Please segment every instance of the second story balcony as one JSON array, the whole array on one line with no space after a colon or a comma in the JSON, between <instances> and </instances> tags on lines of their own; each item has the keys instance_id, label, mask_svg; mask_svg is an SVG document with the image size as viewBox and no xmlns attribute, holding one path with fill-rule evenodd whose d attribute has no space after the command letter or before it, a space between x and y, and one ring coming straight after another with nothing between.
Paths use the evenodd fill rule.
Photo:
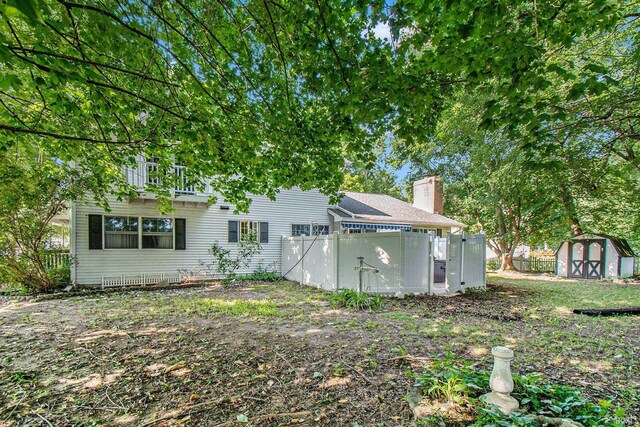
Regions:
<instances>
[{"instance_id":1,"label":"second story balcony","mask_svg":"<svg viewBox=\"0 0 640 427\"><path fill-rule=\"evenodd\" d=\"M174 164L170 173L173 175L169 177L167 173L160 172L158 163L152 161L138 160L136 167L126 167L125 172L128 183L137 188L141 199L154 199L155 195L152 189L154 185L158 185L162 183L163 179L170 179L175 184L171 190L172 198L187 201L202 201L212 194L209 185L207 185L204 192L197 190L194 185L188 182L185 166Z\"/></svg>"}]
</instances>

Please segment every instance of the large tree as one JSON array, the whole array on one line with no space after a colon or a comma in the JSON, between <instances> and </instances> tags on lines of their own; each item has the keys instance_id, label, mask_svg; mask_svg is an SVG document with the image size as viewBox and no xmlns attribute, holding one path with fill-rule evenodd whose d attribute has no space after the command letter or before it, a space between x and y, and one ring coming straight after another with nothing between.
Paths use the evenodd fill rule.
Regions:
<instances>
[{"instance_id":1,"label":"large tree","mask_svg":"<svg viewBox=\"0 0 640 427\"><path fill-rule=\"evenodd\" d=\"M450 2L332 0L294 1L252 0L243 1L61 0L8 0L1 6L0 35L0 114L1 150L36 140L47 156L105 174L103 190L125 194L133 192L119 172L122 165L132 165L139 154L156 157L163 171L170 174L173 161L187 166L189 182L199 188L213 176L212 188L246 209L246 192L274 195L279 187L315 187L334 195L341 186L344 157L366 161L376 140L391 127L408 146L431 138L444 108L461 87L471 90L491 87L491 96L483 101L481 126L535 145L556 123L586 115L565 105L607 93L622 80L595 49L581 49L585 42L625 33L609 46L632 46L621 55L628 60L627 82L633 82L637 53L638 3L597 0L543 2L458 0ZM625 144L635 133L635 123L625 124L625 136L614 149L625 154ZM175 182L167 177L156 190L165 200ZM632 84L625 94L636 100ZM389 35L380 37L380 29L389 28Z\"/></svg>"},{"instance_id":2,"label":"large tree","mask_svg":"<svg viewBox=\"0 0 640 427\"><path fill-rule=\"evenodd\" d=\"M581 0L549 2L500 0L489 2L466 1L442 2L417 2L410 0L399 0L392 9L391 25L397 44L396 68L402 69L402 80L397 82L400 89L393 99L401 113L397 116L398 133L407 142L432 135L432 125L436 122L450 94L451 82L470 88L491 88L490 96L482 104L483 128L500 128L514 137L526 136L532 145L546 139L545 133L554 133L555 124L581 119L583 124L594 124L605 120L612 129L618 129L629 137L637 136L637 127L626 120L624 112L629 110L631 118L637 115L636 108L623 108L624 103L632 102L637 106L637 89L632 88L640 57L638 49L640 17L638 1L613 2L604 0ZM607 111L585 116L581 108L574 107L576 102L613 99L618 95L624 95ZM413 95L407 100L398 99L408 92ZM414 108L421 104L428 108ZM420 90L427 85L431 90Z\"/></svg>"},{"instance_id":3,"label":"large tree","mask_svg":"<svg viewBox=\"0 0 640 427\"><path fill-rule=\"evenodd\" d=\"M0 24L0 58L3 77L0 86L0 148L5 149L37 139L49 157L76 163L97 173L133 164L140 153L157 159L163 172L170 172L173 161L188 167L188 181L201 188L207 178L214 177L211 188L246 208L246 192L274 195L279 187L317 187L329 194L336 193L341 183L344 151L366 155L383 125L385 103L377 107L378 93L368 91L366 69L377 77L376 64L388 63L390 47L374 35L373 27L379 19L368 3L318 0L314 2L229 1L121 1L11 0L3 3ZM122 176L112 172L104 184L120 194L132 192ZM156 190L164 197L175 183L167 177Z\"/></svg>"},{"instance_id":4,"label":"large tree","mask_svg":"<svg viewBox=\"0 0 640 427\"><path fill-rule=\"evenodd\" d=\"M480 130L482 104L487 94L458 93L454 101L449 103L437 127L434 137L423 142L407 145L401 140L394 141L396 161L400 163L411 162L414 173L426 173L442 175L447 183L445 213L467 224L470 232L486 232L488 245L502 259L502 269L515 269L512 260L514 252L519 244L543 241L547 237L546 233L556 225L562 218L551 172L547 169L538 167L527 152L519 148L520 142L509 137L505 132Z\"/></svg>"}]
</instances>

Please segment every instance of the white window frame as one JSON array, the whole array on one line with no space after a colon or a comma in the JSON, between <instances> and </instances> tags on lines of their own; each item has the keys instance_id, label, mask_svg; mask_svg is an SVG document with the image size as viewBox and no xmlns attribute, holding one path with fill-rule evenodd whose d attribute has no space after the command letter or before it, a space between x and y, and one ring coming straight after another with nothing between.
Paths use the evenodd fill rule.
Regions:
<instances>
[{"instance_id":1,"label":"white window frame","mask_svg":"<svg viewBox=\"0 0 640 427\"><path fill-rule=\"evenodd\" d=\"M156 250L175 251L176 246L175 223L176 218L172 217L135 216L123 214L112 214L108 215L102 215L102 249L107 251L114 250L124 250L128 251L133 250L139 250L137 251L145 250L158 251ZM172 223L172 248L143 248L143 236L142 223L143 219L170 219ZM137 232L118 232L106 231L106 218L113 217L135 218L138 222ZM137 248L110 248L106 247L106 236L108 233L125 234L137 234ZM165 233L157 233L161 235Z\"/></svg>"},{"instance_id":2,"label":"white window frame","mask_svg":"<svg viewBox=\"0 0 640 427\"><path fill-rule=\"evenodd\" d=\"M291 226L291 233L292 237L309 236L313 235L312 234L312 228L311 224L306 223L292 223ZM294 227L304 227L308 228L308 234L294 234Z\"/></svg>"},{"instance_id":3,"label":"white window frame","mask_svg":"<svg viewBox=\"0 0 640 427\"><path fill-rule=\"evenodd\" d=\"M258 242L260 238L260 224L258 221L244 220L239 220L238 223L238 242L245 241L249 241L249 233L251 233ZM243 225L246 231L243 233Z\"/></svg>"},{"instance_id":4,"label":"white window frame","mask_svg":"<svg viewBox=\"0 0 640 427\"><path fill-rule=\"evenodd\" d=\"M139 235L141 230L140 221L140 217L127 215L117 214L112 214L108 215L102 215L102 246L103 250L141 250L141 243ZM137 247L131 248L111 248L106 246L106 236L109 234L124 234L131 235L135 234L138 236L137 243ZM127 231L106 231L107 218L127 218L128 222L131 218L135 218L137 221L137 232Z\"/></svg>"},{"instance_id":5,"label":"white window frame","mask_svg":"<svg viewBox=\"0 0 640 427\"><path fill-rule=\"evenodd\" d=\"M139 217L140 243L140 249L151 250L175 250L175 218L159 217ZM145 248L143 245L143 238L145 235L150 236L156 235L161 236L170 234L165 232L145 232L143 229L143 222L145 219L148 220L161 219L165 220L167 219L171 221L171 236L172 248Z\"/></svg>"},{"instance_id":6,"label":"white window frame","mask_svg":"<svg viewBox=\"0 0 640 427\"><path fill-rule=\"evenodd\" d=\"M330 233L330 226L327 224L312 224L311 227L311 235L315 236L320 235L329 235ZM319 229L323 229L322 230L326 229L327 233L321 233Z\"/></svg>"}]
</instances>

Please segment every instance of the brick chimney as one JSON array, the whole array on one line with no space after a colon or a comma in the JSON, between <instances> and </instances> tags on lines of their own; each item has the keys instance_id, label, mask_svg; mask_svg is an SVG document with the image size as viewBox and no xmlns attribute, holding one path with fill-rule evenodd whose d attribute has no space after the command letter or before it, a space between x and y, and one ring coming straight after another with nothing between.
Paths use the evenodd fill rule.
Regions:
<instances>
[{"instance_id":1,"label":"brick chimney","mask_svg":"<svg viewBox=\"0 0 640 427\"><path fill-rule=\"evenodd\" d=\"M442 178L438 176L424 176L423 179L414 182L413 187L413 206L431 213L443 214L444 192Z\"/></svg>"}]
</instances>

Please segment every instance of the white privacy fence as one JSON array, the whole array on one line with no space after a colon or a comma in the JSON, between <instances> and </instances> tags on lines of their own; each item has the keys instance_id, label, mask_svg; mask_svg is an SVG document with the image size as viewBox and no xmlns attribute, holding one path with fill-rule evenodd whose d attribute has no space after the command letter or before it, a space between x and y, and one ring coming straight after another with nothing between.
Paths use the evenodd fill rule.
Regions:
<instances>
[{"instance_id":1,"label":"white privacy fence","mask_svg":"<svg viewBox=\"0 0 640 427\"><path fill-rule=\"evenodd\" d=\"M471 287L485 287L485 266L484 235L450 235L446 238L438 238L428 233L397 232L318 236L282 237L282 272L285 278L305 284L321 287L327 290L347 289L357 289L359 277L359 257L364 257L365 264L373 268L363 272L362 288L365 292L382 294L409 293L424 294L451 293ZM446 273L444 283L434 283L434 260L446 260Z\"/></svg>"}]
</instances>

